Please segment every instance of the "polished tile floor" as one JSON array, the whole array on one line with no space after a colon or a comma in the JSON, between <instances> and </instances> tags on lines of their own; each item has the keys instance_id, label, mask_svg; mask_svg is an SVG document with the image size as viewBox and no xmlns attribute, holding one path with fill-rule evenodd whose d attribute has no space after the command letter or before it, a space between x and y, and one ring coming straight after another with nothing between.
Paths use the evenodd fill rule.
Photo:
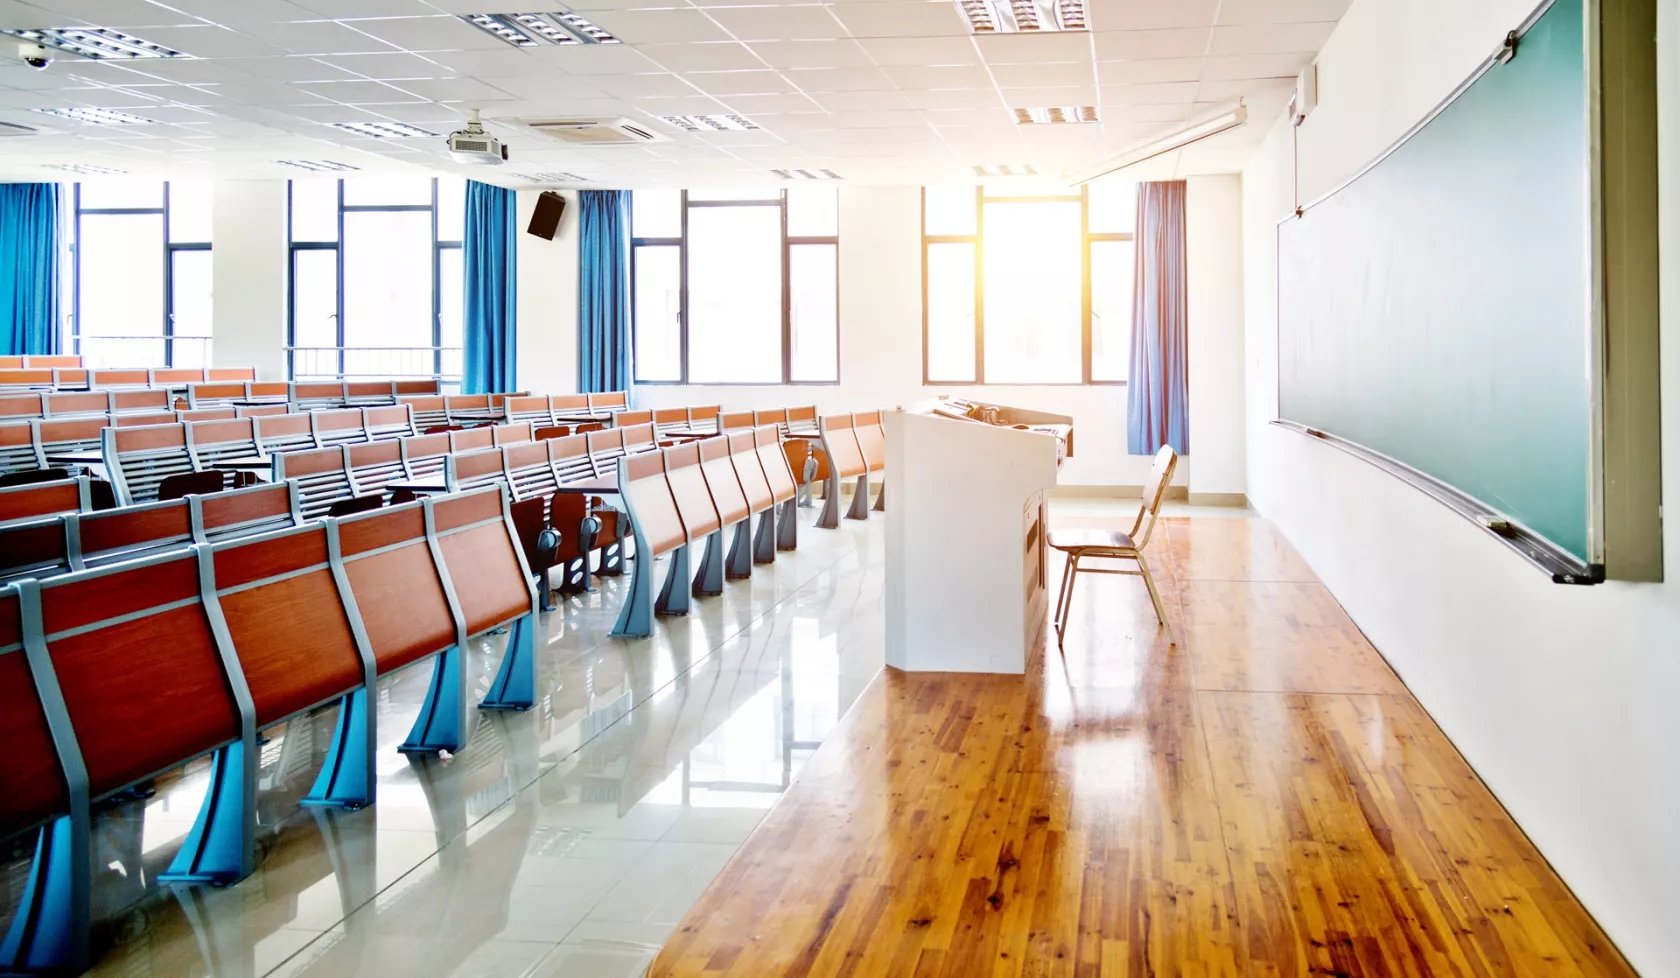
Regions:
<instances>
[{"instance_id":1,"label":"polished tile floor","mask_svg":"<svg viewBox=\"0 0 1680 978\"><path fill-rule=\"evenodd\" d=\"M208 781L202 763L158 783L154 796L105 806L95 820L96 975L246 978L285 976L616 978L641 975L660 946L882 666L882 520L828 532L810 527L816 510L803 510L800 546L680 619L660 619L651 640L628 642L608 638L628 578L603 580L597 593L573 598L543 619L539 706L526 713L480 713L470 746L451 758L405 756L395 750L422 703L431 667L424 663L379 685L379 802L359 813L302 809L296 801L310 786L334 726L332 708L268 733L259 792L263 855L255 875L226 889L155 883L185 837ZM10 915L28 867L21 845L0 855L0 915ZM486 688L499 661L501 637L475 647L476 682Z\"/></svg>"}]
</instances>

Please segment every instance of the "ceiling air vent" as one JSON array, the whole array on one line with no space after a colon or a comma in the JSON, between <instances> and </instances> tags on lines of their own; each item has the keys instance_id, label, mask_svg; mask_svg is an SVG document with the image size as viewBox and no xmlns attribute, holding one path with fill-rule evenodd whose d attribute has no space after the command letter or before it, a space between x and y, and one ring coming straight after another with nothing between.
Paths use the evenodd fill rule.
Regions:
<instances>
[{"instance_id":1,"label":"ceiling air vent","mask_svg":"<svg viewBox=\"0 0 1680 978\"><path fill-rule=\"evenodd\" d=\"M972 165L975 176L983 177L1034 176L1038 173L1032 164L1016 164Z\"/></svg>"},{"instance_id":2,"label":"ceiling air vent","mask_svg":"<svg viewBox=\"0 0 1680 978\"><path fill-rule=\"evenodd\" d=\"M770 172L783 179L832 180L843 179L840 175L831 169L819 169L797 168L795 169L774 169Z\"/></svg>"},{"instance_id":3,"label":"ceiling air vent","mask_svg":"<svg viewBox=\"0 0 1680 978\"><path fill-rule=\"evenodd\" d=\"M551 184L591 182L588 178L568 172L543 172L524 175L524 179L536 183Z\"/></svg>"},{"instance_id":4,"label":"ceiling air vent","mask_svg":"<svg viewBox=\"0 0 1680 978\"><path fill-rule=\"evenodd\" d=\"M660 116L661 120L687 132L695 133L704 132L749 131L761 129L756 123L738 114L714 114L712 115L690 115Z\"/></svg>"},{"instance_id":5,"label":"ceiling air vent","mask_svg":"<svg viewBox=\"0 0 1680 978\"><path fill-rule=\"evenodd\" d=\"M593 119L526 120L524 124L557 140L569 143L595 145L634 144L663 141L665 137L626 118Z\"/></svg>"}]
</instances>

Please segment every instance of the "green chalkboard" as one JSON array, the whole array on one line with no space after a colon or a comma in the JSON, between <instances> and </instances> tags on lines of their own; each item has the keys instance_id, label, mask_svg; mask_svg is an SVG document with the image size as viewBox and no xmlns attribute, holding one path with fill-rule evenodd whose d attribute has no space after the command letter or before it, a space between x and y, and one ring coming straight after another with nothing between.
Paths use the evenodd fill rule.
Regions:
<instances>
[{"instance_id":1,"label":"green chalkboard","mask_svg":"<svg viewBox=\"0 0 1680 978\"><path fill-rule=\"evenodd\" d=\"M1582 0L1557 0L1522 36L1514 59L1493 65L1417 131L1357 178L1278 227L1279 415L1397 460L1493 509L1584 562L1588 560L1592 334L1588 111Z\"/></svg>"}]
</instances>

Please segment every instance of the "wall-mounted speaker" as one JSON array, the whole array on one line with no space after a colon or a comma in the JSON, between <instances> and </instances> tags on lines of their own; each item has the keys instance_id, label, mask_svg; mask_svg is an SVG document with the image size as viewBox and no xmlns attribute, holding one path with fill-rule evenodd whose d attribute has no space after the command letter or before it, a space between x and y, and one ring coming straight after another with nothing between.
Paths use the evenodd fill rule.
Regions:
<instances>
[{"instance_id":1,"label":"wall-mounted speaker","mask_svg":"<svg viewBox=\"0 0 1680 978\"><path fill-rule=\"evenodd\" d=\"M527 229L528 233L551 241L557 232L566 206L565 199L560 195L551 191L544 191L539 195Z\"/></svg>"}]
</instances>

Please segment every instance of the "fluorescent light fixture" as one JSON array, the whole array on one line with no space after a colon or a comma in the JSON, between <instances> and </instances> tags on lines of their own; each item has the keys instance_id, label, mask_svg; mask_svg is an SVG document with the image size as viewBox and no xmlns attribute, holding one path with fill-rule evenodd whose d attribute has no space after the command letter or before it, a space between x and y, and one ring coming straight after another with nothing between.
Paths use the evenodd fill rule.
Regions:
<instances>
[{"instance_id":1,"label":"fluorescent light fixture","mask_svg":"<svg viewBox=\"0 0 1680 978\"><path fill-rule=\"evenodd\" d=\"M835 180L843 179L840 175L830 169L774 169L770 171L782 179Z\"/></svg>"},{"instance_id":2,"label":"fluorescent light fixture","mask_svg":"<svg viewBox=\"0 0 1680 978\"><path fill-rule=\"evenodd\" d=\"M1246 106L1240 105L1234 109L1195 124L1183 130L1155 139L1127 152L1092 165L1064 174L1063 179L1069 186L1078 186L1103 176L1138 164L1245 124L1247 120Z\"/></svg>"},{"instance_id":3,"label":"fluorescent light fixture","mask_svg":"<svg viewBox=\"0 0 1680 978\"><path fill-rule=\"evenodd\" d=\"M358 170L358 167L329 160L278 160L277 163L316 172L341 171L351 171Z\"/></svg>"},{"instance_id":4,"label":"fluorescent light fixture","mask_svg":"<svg viewBox=\"0 0 1680 978\"><path fill-rule=\"evenodd\" d=\"M975 165L971 168L976 176L983 177L1036 176L1038 171L1030 164L1001 164L997 165Z\"/></svg>"},{"instance_id":5,"label":"fluorescent light fixture","mask_svg":"<svg viewBox=\"0 0 1680 978\"><path fill-rule=\"evenodd\" d=\"M572 183L593 182L586 178L572 173L558 172L546 172L523 175L526 180L539 183Z\"/></svg>"},{"instance_id":6,"label":"fluorescent light fixture","mask_svg":"<svg viewBox=\"0 0 1680 978\"><path fill-rule=\"evenodd\" d=\"M122 32L100 27L67 27L19 30L4 30L0 32L51 47L93 60L121 60L190 57L181 52Z\"/></svg>"},{"instance_id":7,"label":"fluorescent light fixture","mask_svg":"<svg viewBox=\"0 0 1680 978\"><path fill-rule=\"evenodd\" d=\"M330 123L332 127L358 135L380 138L400 138L435 137L439 134L421 128L399 123L350 122L352 123Z\"/></svg>"},{"instance_id":8,"label":"fluorescent light fixture","mask_svg":"<svg viewBox=\"0 0 1680 978\"><path fill-rule=\"evenodd\" d=\"M1089 30L1085 0L955 0L970 23L971 31L976 34L1039 33Z\"/></svg>"},{"instance_id":9,"label":"fluorescent light fixture","mask_svg":"<svg viewBox=\"0 0 1680 978\"><path fill-rule=\"evenodd\" d=\"M1019 108L1014 109L1017 122L1022 125L1095 123L1100 121L1097 109L1093 106L1081 106L1059 107Z\"/></svg>"},{"instance_id":10,"label":"fluorescent light fixture","mask_svg":"<svg viewBox=\"0 0 1680 978\"><path fill-rule=\"evenodd\" d=\"M41 164L44 168L85 175L116 175L125 174L129 171L93 164Z\"/></svg>"},{"instance_id":11,"label":"fluorescent light fixture","mask_svg":"<svg viewBox=\"0 0 1680 978\"><path fill-rule=\"evenodd\" d=\"M554 45L620 43L618 38L579 15L564 11L515 13L479 13L458 15L460 19L514 46L527 48Z\"/></svg>"},{"instance_id":12,"label":"fluorescent light fixture","mask_svg":"<svg viewBox=\"0 0 1680 978\"><path fill-rule=\"evenodd\" d=\"M718 114L714 115L689 115L659 116L661 120L688 132L710 132L759 130L759 126L750 120L737 114Z\"/></svg>"},{"instance_id":13,"label":"fluorescent light fixture","mask_svg":"<svg viewBox=\"0 0 1680 978\"><path fill-rule=\"evenodd\" d=\"M52 108L34 110L42 113L57 116L92 125L120 126L129 125L149 125L158 124L153 120L109 109L84 107Z\"/></svg>"}]
</instances>

